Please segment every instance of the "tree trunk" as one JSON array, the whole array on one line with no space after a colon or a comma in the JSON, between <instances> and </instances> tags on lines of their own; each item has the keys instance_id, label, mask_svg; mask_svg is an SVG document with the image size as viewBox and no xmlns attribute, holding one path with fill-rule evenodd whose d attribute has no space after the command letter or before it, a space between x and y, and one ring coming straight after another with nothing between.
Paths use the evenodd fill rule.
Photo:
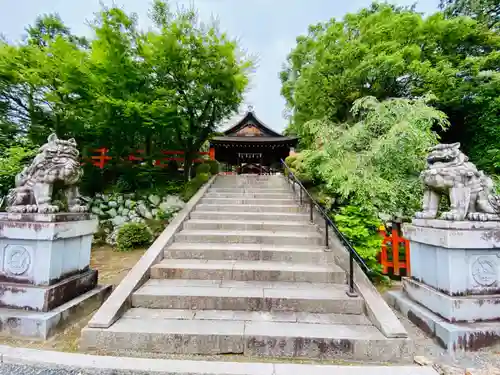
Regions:
<instances>
[{"instance_id":1,"label":"tree trunk","mask_svg":"<svg viewBox=\"0 0 500 375\"><path fill-rule=\"evenodd\" d=\"M191 170L193 162L193 153L190 151L185 151L184 156L184 177L185 181L189 181L191 178Z\"/></svg>"}]
</instances>

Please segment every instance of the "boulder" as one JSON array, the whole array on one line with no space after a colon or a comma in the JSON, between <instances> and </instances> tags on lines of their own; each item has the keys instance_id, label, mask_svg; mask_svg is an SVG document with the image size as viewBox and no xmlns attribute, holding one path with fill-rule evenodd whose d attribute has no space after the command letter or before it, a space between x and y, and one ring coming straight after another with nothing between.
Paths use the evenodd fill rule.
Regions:
<instances>
[{"instance_id":1,"label":"boulder","mask_svg":"<svg viewBox=\"0 0 500 375\"><path fill-rule=\"evenodd\" d=\"M128 216L131 211L129 210L131 209L126 208L122 208L121 215L124 216Z\"/></svg>"},{"instance_id":2,"label":"boulder","mask_svg":"<svg viewBox=\"0 0 500 375\"><path fill-rule=\"evenodd\" d=\"M139 215L140 216L144 218L151 219L153 219L153 216L151 212L148 208L144 203L138 203L136 210Z\"/></svg>"},{"instance_id":3,"label":"boulder","mask_svg":"<svg viewBox=\"0 0 500 375\"><path fill-rule=\"evenodd\" d=\"M115 208L111 208L111 209L107 211L107 214L112 218L116 217L118 214Z\"/></svg>"},{"instance_id":4,"label":"boulder","mask_svg":"<svg viewBox=\"0 0 500 375\"><path fill-rule=\"evenodd\" d=\"M118 207L118 203L115 201L109 201L108 204L108 206L112 208L116 208Z\"/></svg>"},{"instance_id":5,"label":"boulder","mask_svg":"<svg viewBox=\"0 0 500 375\"><path fill-rule=\"evenodd\" d=\"M98 207L95 206L91 208L91 212L96 215L99 215L100 216L102 212L102 210Z\"/></svg>"},{"instance_id":6,"label":"boulder","mask_svg":"<svg viewBox=\"0 0 500 375\"><path fill-rule=\"evenodd\" d=\"M120 216L119 215L112 218L111 221L114 227L119 227L128 222L128 217Z\"/></svg>"},{"instance_id":7,"label":"boulder","mask_svg":"<svg viewBox=\"0 0 500 375\"><path fill-rule=\"evenodd\" d=\"M126 199L124 203L124 207L128 208L129 209L133 208L135 206L135 202L133 200L129 199Z\"/></svg>"},{"instance_id":8,"label":"boulder","mask_svg":"<svg viewBox=\"0 0 500 375\"><path fill-rule=\"evenodd\" d=\"M161 200L161 198L157 195L149 195L148 199L151 204L156 207L160 204Z\"/></svg>"},{"instance_id":9,"label":"boulder","mask_svg":"<svg viewBox=\"0 0 500 375\"><path fill-rule=\"evenodd\" d=\"M169 212L181 210L185 205L185 201L184 203L178 196L172 195L168 195L170 196L165 197L163 201L160 206L161 209L166 212Z\"/></svg>"}]
</instances>

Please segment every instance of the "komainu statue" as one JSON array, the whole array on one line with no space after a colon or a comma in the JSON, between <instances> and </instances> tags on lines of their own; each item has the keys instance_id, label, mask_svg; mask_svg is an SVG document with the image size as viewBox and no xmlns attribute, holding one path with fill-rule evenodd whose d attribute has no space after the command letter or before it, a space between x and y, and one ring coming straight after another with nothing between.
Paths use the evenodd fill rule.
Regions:
<instances>
[{"instance_id":1,"label":"komainu statue","mask_svg":"<svg viewBox=\"0 0 500 375\"><path fill-rule=\"evenodd\" d=\"M427 159L428 167L420 174L425 186L423 202L423 211L416 214L416 218L429 219L435 219L438 212L441 195L448 195L450 203L450 210L442 214L440 218L446 220L463 220L467 219L477 221L500 220L500 197L494 194L494 185L492 179L476 168L460 150L460 142L451 144L439 144L431 148Z\"/></svg>"},{"instance_id":2,"label":"komainu statue","mask_svg":"<svg viewBox=\"0 0 500 375\"><path fill-rule=\"evenodd\" d=\"M21 213L54 213L59 211L59 207L53 204L52 200L54 185L59 186L64 190L64 194L67 199L69 212L86 212L87 207L80 205L80 200L78 186L83 174L80 164L76 141L72 139L68 140L59 140L55 133L48 137L48 142L39 148L38 153L30 165L26 167L16 176L15 187L9 191L7 198L7 211Z\"/></svg>"}]
</instances>

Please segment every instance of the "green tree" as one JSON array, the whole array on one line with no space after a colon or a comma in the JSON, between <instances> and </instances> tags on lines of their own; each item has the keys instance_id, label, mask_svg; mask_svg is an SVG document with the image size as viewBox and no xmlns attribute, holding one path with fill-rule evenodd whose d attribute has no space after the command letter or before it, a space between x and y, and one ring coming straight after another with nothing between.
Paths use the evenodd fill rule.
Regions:
<instances>
[{"instance_id":1,"label":"green tree","mask_svg":"<svg viewBox=\"0 0 500 375\"><path fill-rule=\"evenodd\" d=\"M355 100L368 96L373 96L380 100L397 97L412 98L431 93L435 95L433 105L447 114L453 126L443 135L443 141L461 141L465 152L483 167L488 163L478 151L491 148L491 137L488 145L481 141L488 138L498 126L496 99L499 95L497 74L500 63L500 36L469 18L461 17L448 19L440 12L426 18L412 10L381 4L346 16L342 21L333 20L310 27L309 35L298 38L297 46L289 56L285 68L281 74L283 85L282 92L292 113L288 132L299 134L307 143L309 135L303 124L311 120L326 120L333 123L351 121L350 109Z\"/></svg>"},{"instance_id":2,"label":"green tree","mask_svg":"<svg viewBox=\"0 0 500 375\"><path fill-rule=\"evenodd\" d=\"M498 29L500 26L500 2L497 0L440 0L440 8L444 10L446 14L453 17L456 16L469 16L484 24L489 28Z\"/></svg>"},{"instance_id":3,"label":"green tree","mask_svg":"<svg viewBox=\"0 0 500 375\"><path fill-rule=\"evenodd\" d=\"M199 22L196 12L192 9L172 13L167 3L158 0L154 3L152 17L160 33L153 32L149 33L144 48L144 55L146 63L154 68L155 73L154 77L155 97L160 103L165 103L167 108L172 108L176 110L168 116L174 125L177 141L185 153L184 169L186 178L189 178L191 166L196 153L216 129L217 125L235 112L243 99L243 94L248 82L248 73L251 63L238 48L236 41L230 39L225 33L221 33L214 24L207 26Z\"/></svg>"}]
</instances>

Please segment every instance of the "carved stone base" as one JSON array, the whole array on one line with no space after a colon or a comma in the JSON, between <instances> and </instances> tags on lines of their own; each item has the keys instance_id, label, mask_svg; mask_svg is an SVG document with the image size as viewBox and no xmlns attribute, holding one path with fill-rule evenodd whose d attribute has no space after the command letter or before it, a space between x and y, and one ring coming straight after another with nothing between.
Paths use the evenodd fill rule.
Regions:
<instances>
[{"instance_id":1,"label":"carved stone base","mask_svg":"<svg viewBox=\"0 0 500 375\"><path fill-rule=\"evenodd\" d=\"M404 234L410 241L410 255L412 278L450 296L460 296L500 294L500 222L451 222L440 220L415 220L413 224L408 224L403 227Z\"/></svg>"},{"instance_id":2,"label":"carved stone base","mask_svg":"<svg viewBox=\"0 0 500 375\"><path fill-rule=\"evenodd\" d=\"M47 312L69 301L74 298L95 288L97 284L98 274L96 270L89 270L81 274L66 278L58 283L48 286L42 286L26 285L14 283L0 283L0 307L14 308L31 311L36 311Z\"/></svg>"},{"instance_id":3,"label":"carved stone base","mask_svg":"<svg viewBox=\"0 0 500 375\"><path fill-rule=\"evenodd\" d=\"M109 284L109 286L98 286L91 290L71 300L48 312L36 312L19 310L4 308L0 308L0 336L4 336L30 339L45 340L62 330L73 321L77 320L89 315L102 304L111 292L112 288Z\"/></svg>"},{"instance_id":4,"label":"carved stone base","mask_svg":"<svg viewBox=\"0 0 500 375\"><path fill-rule=\"evenodd\" d=\"M91 246L93 234L97 229L98 221L87 214L19 214L10 213L0 215L0 282L8 282L44 286L53 285L70 276L79 274L89 268Z\"/></svg>"},{"instance_id":5,"label":"carved stone base","mask_svg":"<svg viewBox=\"0 0 500 375\"><path fill-rule=\"evenodd\" d=\"M500 319L500 295L464 296L466 297L452 296L442 293L427 285L408 278L403 278L403 290L409 298L424 306L437 315L452 323L459 322L469 323L474 322L494 321Z\"/></svg>"}]
</instances>

